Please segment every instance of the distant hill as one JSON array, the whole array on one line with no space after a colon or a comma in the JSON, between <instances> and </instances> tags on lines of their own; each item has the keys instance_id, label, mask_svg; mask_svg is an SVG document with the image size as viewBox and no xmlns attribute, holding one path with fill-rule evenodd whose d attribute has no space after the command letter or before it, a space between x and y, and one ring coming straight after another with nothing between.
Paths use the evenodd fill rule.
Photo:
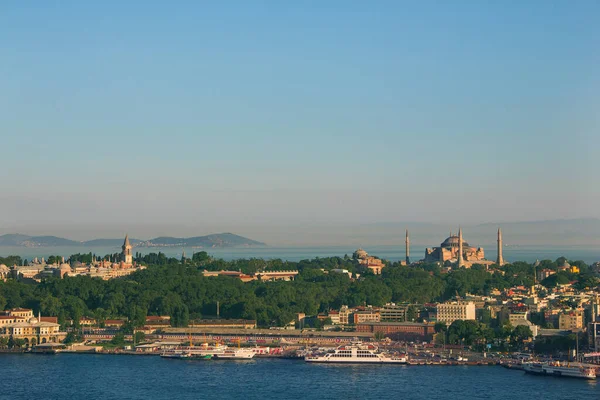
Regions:
<instances>
[{"instance_id":1,"label":"distant hill","mask_svg":"<svg viewBox=\"0 0 600 400\"><path fill-rule=\"evenodd\" d=\"M221 233L195 237L186 238L164 237L160 237L143 242L138 245L140 247L179 247L183 246L188 247L228 247L251 246L265 246L265 243L256 241L237 235L230 233Z\"/></svg>"},{"instance_id":2,"label":"distant hill","mask_svg":"<svg viewBox=\"0 0 600 400\"><path fill-rule=\"evenodd\" d=\"M88 247L118 247L123 245L124 239L120 238L121 239L96 239L82 242L81 244ZM130 242L134 247L143 241L139 239L134 239L130 238Z\"/></svg>"},{"instance_id":3,"label":"distant hill","mask_svg":"<svg viewBox=\"0 0 600 400\"><path fill-rule=\"evenodd\" d=\"M223 233L187 238L163 237L148 240L130 239L130 243L135 247L181 247L179 246L208 248L219 247L262 246L266 244L237 235L230 233ZM0 246L25 247L57 247L68 246L73 247L77 246L86 247L117 247L123 244L123 238L117 239L97 239L86 241L78 241L52 236L32 236L20 234L6 234L0 236Z\"/></svg>"},{"instance_id":4,"label":"distant hill","mask_svg":"<svg viewBox=\"0 0 600 400\"><path fill-rule=\"evenodd\" d=\"M81 242L77 242L72 240L61 238L54 236L33 236L18 234L6 234L1 236L0 237L0 246L32 247L41 247L64 246L77 246L81 244Z\"/></svg>"}]
</instances>

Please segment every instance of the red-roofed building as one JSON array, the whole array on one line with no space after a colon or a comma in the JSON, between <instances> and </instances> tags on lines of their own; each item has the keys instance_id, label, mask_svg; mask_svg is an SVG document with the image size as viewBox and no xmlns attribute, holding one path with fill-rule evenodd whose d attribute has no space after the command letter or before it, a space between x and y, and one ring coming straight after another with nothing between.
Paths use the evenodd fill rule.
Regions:
<instances>
[{"instance_id":1,"label":"red-roofed building","mask_svg":"<svg viewBox=\"0 0 600 400\"><path fill-rule=\"evenodd\" d=\"M58 318L54 316L43 316L39 317L41 318L40 322L48 322L57 324L58 322Z\"/></svg>"}]
</instances>

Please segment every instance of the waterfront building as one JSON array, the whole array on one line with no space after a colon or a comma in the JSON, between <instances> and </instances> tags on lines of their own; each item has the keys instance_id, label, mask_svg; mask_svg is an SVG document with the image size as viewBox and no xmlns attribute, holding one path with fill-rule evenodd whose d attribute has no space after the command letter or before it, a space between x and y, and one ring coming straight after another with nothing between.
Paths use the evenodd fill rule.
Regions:
<instances>
[{"instance_id":1,"label":"waterfront building","mask_svg":"<svg viewBox=\"0 0 600 400\"><path fill-rule=\"evenodd\" d=\"M63 340L66 336L66 332L60 332L60 324L50 322L42 321L40 317L36 318L32 316L28 319L14 315L9 317L15 318L15 322L0 325L0 337L7 337L15 340L19 339L23 340L26 345L34 345L44 343L55 343Z\"/></svg>"},{"instance_id":2,"label":"waterfront building","mask_svg":"<svg viewBox=\"0 0 600 400\"><path fill-rule=\"evenodd\" d=\"M356 332L367 333L379 333L392 337L397 340L418 340L431 341L435 332L434 324L430 323L400 322L369 322L356 325Z\"/></svg>"},{"instance_id":3,"label":"waterfront building","mask_svg":"<svg viewBox=\"0 0 600 400\"><path fill-rule=\"evenodd\" d=\"M584 326L584 311L580 309L576 310L567 311L559 313L558 321L560 330L564 330L575 331L582 330Z\"/></svg>"},{"instance_id":4,"label":"waterfront building","mask_svg":"<svg viewBox=\"0 0 600 400\"><path fill-rule=\"evenodd\" d=\"M476 318L475 304L472 302L450 302L448 303L441 303L437 305L437 321L446 323L448 325L457 320L475 320Z\"/></svg>"}]
</instances>

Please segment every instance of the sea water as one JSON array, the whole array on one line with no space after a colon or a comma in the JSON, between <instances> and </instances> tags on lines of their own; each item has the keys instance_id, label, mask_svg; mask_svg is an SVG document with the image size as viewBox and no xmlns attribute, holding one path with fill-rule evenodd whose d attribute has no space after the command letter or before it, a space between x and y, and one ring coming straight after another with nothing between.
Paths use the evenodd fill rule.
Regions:
<instances>
[{"instance_id":1,"label":"sea water","mask_svg":"<svg viewBox=\"0 0 600 400\"><path fill-rule=\"evenodd\" d=\"M70 354L46 355L12 355L0 354L0 368L3 384L0 394L1 400L42 399L48 400L79 399L93 400L100 399L182 399L365 399L486 399L600 399L600 384L596 381L526 375L522 371L508 370L498 366L461 366L457 367L380 365L336 365L308 364L301 360L257 359L246 361L210 361L163 359L155 356L84 355Z\"/></svg>"},{"instance_id":2,"label":"sea water","mask_svg":"<svg viewBox=\"0 0 600 400\"><path fill-rule=\"evenodd\" d=\"M168 256L180 258L184 250L187 257L191 257L194 252L205 251L215 257L227 260L246 258L281 259L291 261L297 261L319 257L323 257L351 255L356 249L350 246L304 247L276 247L267 246L263 247L207 248L206 249L173 247L146 247L134 248L133 252L140 252L144 254L162 252ZM533 262L537 259L541 260L546 259L554 260L563 256L571 260L582 260L589 264L600 260L600 248L588 246L506 246L502 252L506 261L520 261ZM63 256L66 258L73 254L91 252L99 256L121 252L121 247L42 247L34 248L12 247L0 247L0 256L18 255L27 260L55 255ZM405 250L403 245L395 246L384 245L386 246L365 246L365 250L370 254L392 261L405 260ZM411 260L416 261L424 257L425 246L411 245ZM495 244L485 246L487 259L495 260L496 248Z\"/></svg>"}]
</instances>

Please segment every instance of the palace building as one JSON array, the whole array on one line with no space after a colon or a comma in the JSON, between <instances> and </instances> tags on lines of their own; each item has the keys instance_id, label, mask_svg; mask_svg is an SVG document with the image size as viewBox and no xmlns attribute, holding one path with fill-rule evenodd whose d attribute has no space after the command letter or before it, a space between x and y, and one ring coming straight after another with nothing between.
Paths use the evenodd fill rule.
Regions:
<instances>
[{"instance_id":1,"label":"palace building","mask_svg":"<svg viewBox=\"0 0 600 400\"><path fill-rule=\"evenodd\" d=\"M29 309L14 309L6 312L7 315L0 317L5 323L0 323L0 337L6 337L14 339L22 339L27 346L45 343L56 343L62 341L66 336L66 332L61 332L59 323L45 321L43 317L39 316L36 319L33 315L33 311Z\"/></svg>"}]
</instances>

